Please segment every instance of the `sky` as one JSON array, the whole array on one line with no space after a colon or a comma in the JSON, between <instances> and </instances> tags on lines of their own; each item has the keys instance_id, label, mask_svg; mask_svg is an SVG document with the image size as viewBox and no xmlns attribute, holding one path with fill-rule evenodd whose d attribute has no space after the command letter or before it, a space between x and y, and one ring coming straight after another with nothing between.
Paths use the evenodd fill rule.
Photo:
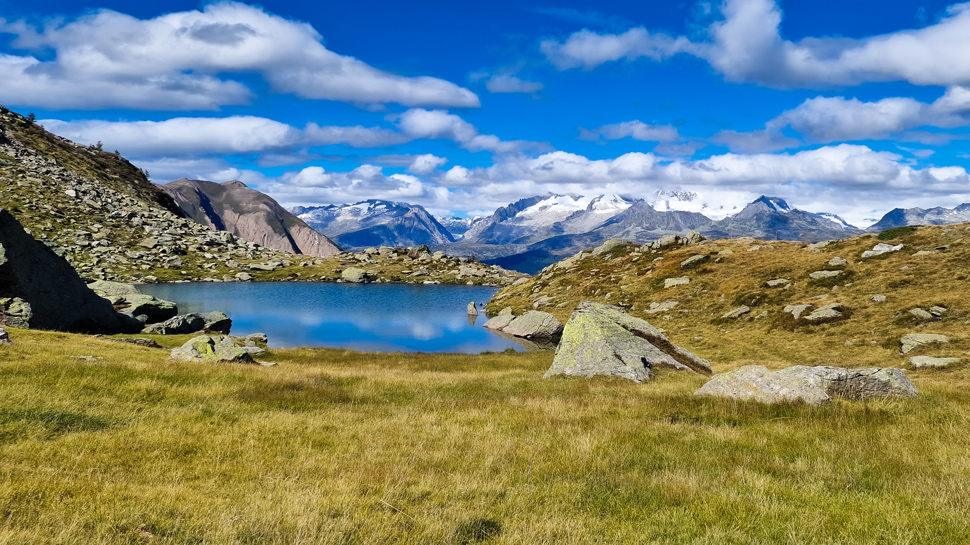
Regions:
<instances>
[{"instance_id":1,"label":"sky","mask_svg":"<svg viewBox=\"0 0 970 545\"><path fill-rule=\"evenodd\" d=\"M489 2L373 1L338 2L268 1L263 3L103 0L93 5L69 0L0 0L0 103L77 142L118 151L163 184L183 177L221 182L238 179L291 208L382 199L419 204L438 215L482 216L523 197L550 194L596 195L610 193L648 200L660 209L695 210L719 219L763 194L785 198L794 208L836 214L863 228L893 208L953 206L970 201L970 2L789 0L535 2L495 0Z\"/></svg>"}]
</instances>

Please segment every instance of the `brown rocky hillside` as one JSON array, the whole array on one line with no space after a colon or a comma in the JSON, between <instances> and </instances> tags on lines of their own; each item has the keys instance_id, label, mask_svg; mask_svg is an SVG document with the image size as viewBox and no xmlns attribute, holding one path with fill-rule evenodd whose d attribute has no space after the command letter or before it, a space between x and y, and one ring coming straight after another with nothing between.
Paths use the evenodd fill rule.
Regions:
<instances>
[{"instance_id":1,"label":"brown rocky hillside","mask_svg":"<svg viewBox=\"0 0 970 545\"><path fill-rule=\"evenodd\" d=\"M691 244L675 243L660 249L658 244L637 245L612 241L592 252L584 252L549 267L525 283L504 288L487 305L490 316L508 305L518 314L535 308L549 312L565 322L579 302L588 300L617 305L663 329L672 341L711 361L716 371L751 363L780 367L794 364L895 367L907 367L910 356L923 355L968 358L970 339L966 333L970 307L970 225L907 227L849 239L815 244L741 239L704 240ZM901 355L901 337L915 332L948 335L949 343L928 345ZM898 250L871 257L861 257L879 243Z\"/></svg>"}]
</instances>

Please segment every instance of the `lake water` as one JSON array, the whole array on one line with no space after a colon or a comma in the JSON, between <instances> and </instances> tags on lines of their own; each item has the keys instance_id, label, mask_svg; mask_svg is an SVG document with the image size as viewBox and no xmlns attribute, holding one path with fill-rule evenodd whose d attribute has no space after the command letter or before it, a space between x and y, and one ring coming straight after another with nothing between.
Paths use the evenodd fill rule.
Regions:
<instances>
[{"instance_id":1,"label":"lake water","mask_svg":"<svg viewBox=\"0 0 970 545\"><path fill-rule=\"evenodd\" d=\"M346 348L363 351L406 351L479 353L484 351L523 350L518 345L483 328L484 314L475 319L466 314L469 301L486 302L498 288L443 285L310 283L292 282L255 283L206 283L150 284L137 286L140 292L178 303L179 313L223 311L233 320L232 334L238 336L259 332L267 333L270 347L280 348L304 346Z\"/></svg>"}]
</instances>

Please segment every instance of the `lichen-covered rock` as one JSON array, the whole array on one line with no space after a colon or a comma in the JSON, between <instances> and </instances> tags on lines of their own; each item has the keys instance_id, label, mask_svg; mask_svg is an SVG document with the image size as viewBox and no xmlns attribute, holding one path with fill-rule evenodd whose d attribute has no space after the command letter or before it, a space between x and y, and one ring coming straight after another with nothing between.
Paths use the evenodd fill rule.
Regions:
<instances>
[{"instance_id":1,"label":"lichen-covered rock","mask_svg":"<svg viewBox=\"0 0 970 545\"><path fill-rule=\"evenodd\" d=\"M341 277L343 281L353 283L365 283L370 275L365 270L355 267L349 267L342 272Z\"/></svg>"},{"instance_id":2,"label":"lichen-covered rock","mask_svg":"<svg viewBox=\"0 0 970 545\"><path fill-rule=\"evenodd\" d=\"M902 347L901 352L905 354L924 345L931 344L941 344L948 343L949 339L946 335L936 334L909 334L902 337L901 341Z\"/></svg>"},{"instance_id":3,"label":"lichen-covered rock","mask_svg":"<svg viewBox=\"0 0 970 545\"><path fill-rule=\"evenodd\" d=\"M566 325L552 365L544 376L567 375L589 377L599 375L617 376L640 382L651 379L654 367L710 373L710 362L674 345L658 329L641 319L630 316L618 307L586 301L581 303L573 313Z\"/></svg>"},{"instance_id":4,"label":"lichen-covered rock","mask_svg":"<svg viewBox=\"0 0 970 545\"><path fill-rule=\"evenodd\" d=\"M956 364L960 362L960 358L950 357L915 356L914 356L909 359L909 363L916 368L923 368L928 367L937 368L941 368Z\"/></svg>"},{"instance_id":5,"label":"lichen-covered rock","mask_svg":"<svg viewBox=\"0 0 970 545\"><path fill-rule=\"evenodd\" d=\"M255 363L250 353L234 341L230 336L211 336L203 335L190 340L180 347L172 350L170 359L180 361L226 362Z\"/></svg>"},{"instance_id":6,"label":"lichen-covered rock","mask_svg":"<svg viewBox=\"0 0 970 545\"><path fill-rule=\"evenodd\" d=\"M563 326L561 322L552 315L548 313L540 311L530 311L520 316L513 318L508 325L502 328L502 332L512 336L521 337L529 339L555 339L559 338L563 330Z\"/></svg>"},{"instance_id":7,"label":"lichen-covered rock","mask_svg":"<svg viewBox=\"0 0 970 545\"><path fill-rule=\"evenodd\" d=\"M697 391L695 395L722 397L743 400L750 400L766 403L803 402L810 405L818 405L830 402L833 396L851 400L864 400L877 398L912 397L917 395L916 388L901 369L891 368L852 369L822 366L816 367L796 366L777 371L771 371L762 366L751 365L716 375Z\"/></svg>"}]
</instances>

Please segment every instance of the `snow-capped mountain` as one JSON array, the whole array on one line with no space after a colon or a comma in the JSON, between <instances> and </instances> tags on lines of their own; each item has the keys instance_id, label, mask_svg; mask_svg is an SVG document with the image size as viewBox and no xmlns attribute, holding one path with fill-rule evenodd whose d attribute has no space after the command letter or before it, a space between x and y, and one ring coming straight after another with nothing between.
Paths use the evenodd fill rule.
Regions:
<instances>
[{"instance_id":1,"label":"snow-capped mountain","mask_svg":"<svg viewBox=\"0 0 970 545\"><path fill-rule=\"evenodd\" d=\"M485 220L485 218L479 217L470 218L448 217L439 217L435 216L435 218L452 236L456 241L461 240L468 231L477 223Z\"/></svg>"},{"instance_id":2,"label":"snow-capped mountain","mask_svg":"<svg viewBox=\"0 0 970 545\"><path fill-rule=\"evenodd\" d=\"M633 205L633 200L612 194L593 196L563 195L538 196L520 200L498 210L491 216L473 226L464 236L464 242L480 244L527 244L558 235L584 233L594 229Z\"/></svg>"},{"instance_id":3,"label":"snow-capped mountain","mask_svg":"<svg viewBox=\"0 0 970 545\"><path fill-rule=\"evenodd\" d=\"M823 240L844 238L863 233L860 229L850 225L836 215L827 213L814 213L792 208L785 200L775 197L761 196L736 214L715 222L710 228L700 230L707 237L733 237L748 236L772 240L800 240L814 242Z\"/></svg>"},{"instance_id":4,"label":"snow-capped mountain","mask_svg":"<svg viewBox=\"0 0 970 545\"><path fill-rule=\"evenodd\" d=\"M928 209L916 208L905 209L897 208L887 213L877 222L866 230L874 233L890 228L911 225L940 225L970 222L970 203L965 203L951 209L938 207Z\"/></svg>"},{"instance_id":5,"label":"snow-capped mountain","mask_svg":"<svg viewBox=\"0 0 970 545\"><path fill-rule=\"evenodd\" d=\"M296 207L290 210L311 227L335 241L343 248L350 249L384 245L402 247L424 244L440 244L454 242L454 238L438 221L421 206L406 203L377 200L368 200L353 204L333 205L322 207Z\"/></svg>"}]
</instances>

